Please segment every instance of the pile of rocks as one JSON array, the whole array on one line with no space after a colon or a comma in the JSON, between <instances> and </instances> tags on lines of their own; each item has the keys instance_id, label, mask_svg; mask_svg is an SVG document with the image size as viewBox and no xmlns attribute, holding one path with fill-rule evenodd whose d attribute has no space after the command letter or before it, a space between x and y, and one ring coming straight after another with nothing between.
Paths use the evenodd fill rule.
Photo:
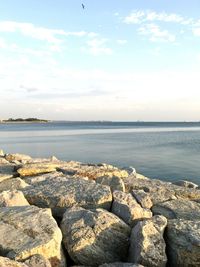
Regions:
<instances>
[{"instance_id":1,"label":"pile of rocks","mask_svg":"<svg viewBox=\"0 0 200 267\"><path fill-rule=\"evenodd\" d=\"M144 266L148 267L181 266L200 266L200 187L188 181L180 181L175 184L154 179L150 179L135 172L134 168L121 169L105 164L85 164L73 161L67 162L61 161L53 157L49 159L33 159L29 156L20 154L5 154L0 150L0 267L64 267L68 266L135 267Z\"/></svg>"}]
</instances>

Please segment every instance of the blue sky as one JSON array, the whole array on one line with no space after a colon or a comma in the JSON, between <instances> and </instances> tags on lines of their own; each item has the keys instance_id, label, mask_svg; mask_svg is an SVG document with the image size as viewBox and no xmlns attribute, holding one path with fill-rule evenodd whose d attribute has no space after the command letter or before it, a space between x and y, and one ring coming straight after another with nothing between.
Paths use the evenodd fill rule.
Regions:
<instances>
[{"instance_id":1,"label":"blue sky","mask_svg":"<svg viewBox=\"0 0 200 267\"><path fill-rule=\"evenodd\" d=\"M63 120L144 120L148 121L191 120L200 120L200 20L199 9L200 5L199 1L135 0L86 1L48 0L7 0L0 2L0 118L15 117L36 117ZM83 2L85 9L80 6Z\"/></svg>"}]
</instances>

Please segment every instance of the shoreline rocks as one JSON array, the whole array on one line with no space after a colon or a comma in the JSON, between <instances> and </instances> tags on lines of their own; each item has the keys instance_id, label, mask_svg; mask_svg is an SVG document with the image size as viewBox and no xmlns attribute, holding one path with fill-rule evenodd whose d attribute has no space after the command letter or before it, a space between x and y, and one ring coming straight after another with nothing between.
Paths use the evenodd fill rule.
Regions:
<instances>
[{"instance_id":1,"label":"shoreline rocks","mask_svg":"<svg viewBox=\"0 0 200 267\"><path fill-rule=\"evenodd\" d=\"M39 158L34 159L27 155L19 154L6 154L0 150L0 266L5 267L64 267L68 266L97 267L161 267L168 266L193 267L200 266L200 189L197 185L185 180L172 183L149 178L137 173L135 169L131 167L121 169L104 163L100 164L89 164L73 161L65 162L53 157L47 159Z\"/></svg>"}]
</instances>

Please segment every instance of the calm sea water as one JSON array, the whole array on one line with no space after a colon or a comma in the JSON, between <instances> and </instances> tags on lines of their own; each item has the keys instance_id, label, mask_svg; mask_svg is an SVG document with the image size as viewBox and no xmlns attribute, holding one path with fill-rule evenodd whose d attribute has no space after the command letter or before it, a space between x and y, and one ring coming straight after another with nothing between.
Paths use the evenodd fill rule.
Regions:
<instances>
[{"instance_id":1,"label":"calm sea water","mask_svg":"<svg viewBox=\"0 0 200 267\"><path fill-rule=\"evenodd\" d=\"M84 162L97 163L103 162L115 165L120 167L127 166L131 166L135 167L137 171L147 176L164 180L172 181L180 179L187 179L200 184L200 123L155 123L133 122L54 122L52 123L26 124L0 124L0 147L7 153L21 153L28 154L34 157L47 157L54 155L60 159L65 160L75 160Z\"/></svg>"}]
</instances>

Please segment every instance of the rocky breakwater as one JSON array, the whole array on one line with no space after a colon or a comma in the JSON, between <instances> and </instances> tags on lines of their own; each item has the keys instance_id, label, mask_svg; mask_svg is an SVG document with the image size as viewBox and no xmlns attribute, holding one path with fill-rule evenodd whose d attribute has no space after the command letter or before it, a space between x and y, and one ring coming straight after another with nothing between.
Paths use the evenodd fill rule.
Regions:
<instances>
[{"instance_id":1,"label":"rocky breakwater","mask_svg":"<svg viewBox=\"0 0 200 267\"><path fill-rule=\"evenodd\" d=\"M58 160L54 157L47 159L34 159L29 156L20 154L5 154L0 150L0 267L64 267L68 266L113 267L160 267L169 266L192 267L200 266L200 190L198 185L183 180L174 184L154 179L150 179L138 173L132 168L120 169L107 164L85 164L73 161L67 162Z\"/></svg>"}]
</instances>

